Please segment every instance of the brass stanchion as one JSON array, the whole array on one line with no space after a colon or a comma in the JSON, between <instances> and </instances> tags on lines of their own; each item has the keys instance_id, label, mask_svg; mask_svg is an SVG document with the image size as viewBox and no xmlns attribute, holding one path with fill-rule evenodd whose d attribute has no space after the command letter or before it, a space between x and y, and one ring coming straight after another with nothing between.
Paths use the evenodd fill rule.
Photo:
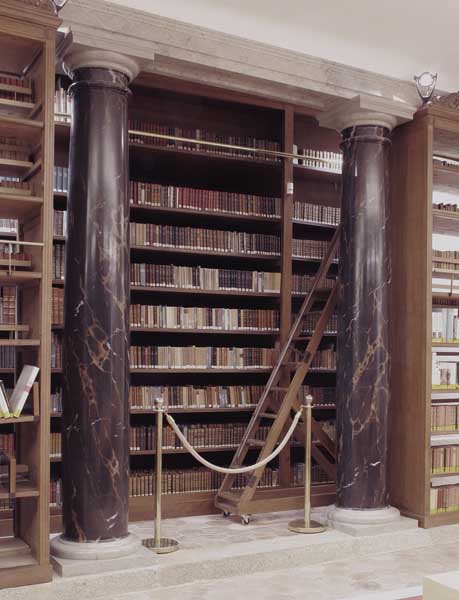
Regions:
<instances>
[{"instance_id":1,"label":"brass stanchion","mask_svg":"<svg viewBox=\"0 0 459 600\"><path fill-rule=\"evenodd\" d=\"M294 520L288 524L288 529L293 532L306 534L319 533L325 531L325 527L319 523L311 520L311 464L312 460L311 451L311 446L312 438L311 431L312 409L312 402L313 398L310 394L305 397L306 403L304 407L305 431L305 453L304 476L304 485L305 489L304 498L304 519Z\"/></svg>"},{"instance_id":2,"label":"brass stanchion","mask_svg":"<svg viewBox=\"0 0 459 600\"><path fill-rule=\"evenodd\" d=\"M162 450L163 416L166 410L162 397L155 399L156 427L156 463L155 486L155 537L142 540L142 544L147 548L158 554L170 553L178 550L179 546L178 541L170 538L161 538L161 512L162 490Z\"/></svg>"}]
</instances>

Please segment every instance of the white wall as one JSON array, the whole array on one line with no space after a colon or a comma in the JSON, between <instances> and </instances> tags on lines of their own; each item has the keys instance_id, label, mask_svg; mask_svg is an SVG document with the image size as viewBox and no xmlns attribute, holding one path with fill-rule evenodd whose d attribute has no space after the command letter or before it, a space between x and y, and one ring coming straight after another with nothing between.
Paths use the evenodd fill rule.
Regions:
<instances>
[{"instance_id":1,"label":"white wall","mask_svg":"<svg viewBox=\"0 0 459 600\"><path fill-rule=\"evenodd\" d=\"M413 74L428 70L439 73L439 89L455 91L459 88L459 0L443 0L436 2L429 0L198 0L111 0L116 3L247 38L275 45L406 80L412 80Z\"/></svg>"}]
</instances>

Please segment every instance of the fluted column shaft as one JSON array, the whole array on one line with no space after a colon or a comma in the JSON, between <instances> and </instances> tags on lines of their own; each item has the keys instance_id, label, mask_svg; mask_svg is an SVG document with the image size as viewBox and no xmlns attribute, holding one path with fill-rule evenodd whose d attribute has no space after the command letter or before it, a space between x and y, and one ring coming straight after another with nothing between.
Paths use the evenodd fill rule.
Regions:
<instances>
[{"instance_id":1,"label":"fluted column shaft","mask_svg":"<svg viewBox=\"0 0 459 600\"><path fill-rule=\"evenodd\" d=\"M380 509L389 505L386 479L390 357L388 345L388 288L390 281L390 260L387 236L389 177L388 170L389 130L380 126L360 125L344 129L342 146L344 155L342 202L342 236L340 250L340 278L341 282L338 325L337 418L337 507L351 509Z\"/></svg>"},{"instance_id":2,"label":"fluted column shaft","mask_svg":"<svg viewBox=\"0 0 459 600\"><path fill-rule=\"evenodd\" d=\"M129 412L128 405L129 377L129 261L128 228L129 222L127 116L128 76L110 68L84 67L75 70L72 88L74 109L70 146L70 169L68 215L68 236L65 283L65 319L63 343L63 499L64 539L76 542L116 540L128 535Z\"/></svg>"}]
</instances>

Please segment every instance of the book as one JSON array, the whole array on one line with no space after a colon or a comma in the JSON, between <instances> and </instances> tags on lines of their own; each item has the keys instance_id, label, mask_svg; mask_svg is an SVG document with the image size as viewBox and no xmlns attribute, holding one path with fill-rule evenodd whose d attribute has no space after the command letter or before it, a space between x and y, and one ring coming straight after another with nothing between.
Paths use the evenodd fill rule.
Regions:
<instances>
[{"instance_id":1,"label":"book","mask_svg":"<svg viewBox=\"0 0 459 600\"><path fill-rule=\"evenodd\" d=\"M31 365L25 365L23 368L9 401L10 409L14 417L19 417L22 411L34 383L39 372L39 368Z\"/></svg>"},{"instance_id":2,"label":"book","mask_svg":"<svg viewBox=\"0 0 459 600\"><path fill-rule=\"evenodd\" d=\"M0 380L0 418L7 418L11 417L11 414L10 407L4 386L3 381Z\"/></svg>"}]
</instances>

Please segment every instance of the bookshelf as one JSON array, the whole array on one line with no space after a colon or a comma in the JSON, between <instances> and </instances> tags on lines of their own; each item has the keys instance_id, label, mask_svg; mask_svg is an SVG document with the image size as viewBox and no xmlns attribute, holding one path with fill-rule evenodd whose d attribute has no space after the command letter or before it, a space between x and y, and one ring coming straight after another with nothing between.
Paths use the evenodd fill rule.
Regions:
<instances>
[{"instance_id":1,"label":"bookshelf","mask_svg":"<svg viewBox=\"0 0 459 600\"><path fill-rule=\"evenodd\" d=\"M226 439L222 433L228 428L243 432L269 374L276 345L289 334L292 318L310 286L321 259L339 221L340 173L323 171L319 158L331 153L339 160L339 136L333 131L319 128L314 118L275 102L170 79L143 75L134 82L130 113L130 131L150 131L203 140L230 141L231 145L293 150L293 143L318 153L315 164L294 164L248 150L241 152L168 140L157 141L134 134L130 138L131 303L131 436L131 483L130 520L152 519L151 475L154 467L154 448L148 436L154 424L153 399L159 393L167 397L168 405L179 423L190 432L207 459L228 465L240 438ZM59 77L57 83L55 135L56 155L54 210L53 335L58 339L62 326L63 260L65 249L66 170L72 109L65 92L69 82ZM167 447L164 451L165 487L164 516L215 513L214 498L221 480L201 470L181 448ZM293 442L268 472L260 490L260 510L285 509L302 506L302 449ZM336 340L336 323L332 322L322 344L323 363L318 359L305 384L313 387L316 417L333 436L335 368L331 358ZM60 458L58 448L51 460L51 529L60 530ZM60 396L61 375L57 351L52 357L52 434L59 432L62 407ZM314 465L314 505L330 504L334 497L334 482L318 465ZM287 182L294 182L294 195L287 194Z\"/></svg>"},{"instance_id":2,"label":"bookshelf","mask_svg":"<svg viewBox=\"0 0 459 600\"><path fill-rule=\"evenodd\" d=\"M40 369L38 378L19 416L0 419L0 589L51 581L52 573L49 558L49 405L50 383L50 313L52 234L53 106L53 91L55 48L55 32L59 23L51 8L18 0L0 0L0 374L8 395L13 388L24 365L33 365Z\"/></svg>"},{"instance_id":3,"label":"bookshelf","mask_svg":"<svg viewBox=\"0 0 459 600\"><path fill-rule=\"evenodd\" d=\"M391 199L392 221L391 239L393 256L391 341L392 347L392 393L390 459L390 484L391 502L405 514L416 518L426 527L459 522L459 485L456 455L459 450L457 407L459 400L456 366L459 361L459 351L456 315L459 297L457 254L452 250L445 251L441 246L447 242L457 249L459 226L457 201L459 197L459 113L443 99L418 113L414 121L395 130L393 140L392 186Z\"/></svg>"}]
</instances>

